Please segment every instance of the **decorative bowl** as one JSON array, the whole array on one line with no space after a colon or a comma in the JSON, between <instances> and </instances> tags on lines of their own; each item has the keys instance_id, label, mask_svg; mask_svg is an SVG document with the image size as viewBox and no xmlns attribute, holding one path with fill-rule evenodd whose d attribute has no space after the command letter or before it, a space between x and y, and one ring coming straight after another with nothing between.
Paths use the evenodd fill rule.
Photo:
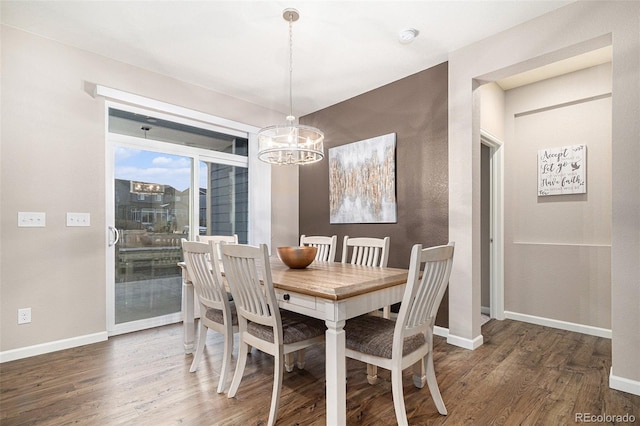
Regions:
<instances>
[{"instance_id":1,"label":"decorative bowl","mask_svg":"<svg viewBox=\"0 0 640 426\"><path fill-rule=\"evenodd\" d=\"M289 246L287 247L277 247L278 256L282 262L290 268L295 269L304 269L314 261L317 251L317 247L305 246Z\"/></svg>"}]
</instances>

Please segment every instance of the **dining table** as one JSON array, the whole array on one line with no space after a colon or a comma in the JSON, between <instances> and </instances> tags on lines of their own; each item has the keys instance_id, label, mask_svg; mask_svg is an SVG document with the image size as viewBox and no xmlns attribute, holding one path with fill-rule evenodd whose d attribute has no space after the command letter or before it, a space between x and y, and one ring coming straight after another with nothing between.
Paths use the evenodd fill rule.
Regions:
<instances>
[{"instance_id":1,"label":"dining table","mask_svg":"<svg viewBox=\"0 0 640 426\"><path fill-rule=\"evenodd\" d=\"M323 320L327 328L325 338L326 366L326 425L346 425L346 377L345 336L344 325L347 320L401 301L408 276L408 270L399 268L363 266L346 263L315 261L304 269L292 269L283 264L277 257L271 257L270 264L273 284L280 308ZM182 262L182 288L183 334L185 353L191 353L195 346L195 319L199 314L194 299L194 289Z\"/></svg>"}]
</instances>

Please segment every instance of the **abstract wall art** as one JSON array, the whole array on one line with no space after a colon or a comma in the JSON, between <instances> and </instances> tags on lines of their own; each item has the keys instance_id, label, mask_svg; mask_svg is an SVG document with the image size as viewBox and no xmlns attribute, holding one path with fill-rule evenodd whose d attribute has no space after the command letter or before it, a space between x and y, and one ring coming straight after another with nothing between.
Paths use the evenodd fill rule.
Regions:
<instances>
[{"instance_id":1,"label":"abstract wall art","mask_svg":"<svg viewBox=\"0 0 640 426\"><path fill-rule=\"evenodd\" d=\"M396 223L397 219L395 158L396 134L392 133L336 147L329 149L330 220L330 224L351 223Z\"/></svg>"}]
</instances>

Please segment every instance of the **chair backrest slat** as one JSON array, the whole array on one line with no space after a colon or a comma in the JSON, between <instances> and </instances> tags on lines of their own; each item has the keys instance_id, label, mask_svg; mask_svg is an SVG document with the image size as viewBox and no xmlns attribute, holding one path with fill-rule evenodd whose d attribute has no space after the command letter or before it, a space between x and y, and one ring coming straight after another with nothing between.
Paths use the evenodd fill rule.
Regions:
<instances>
[{"instance_id":1,"label":"chair backrest slat","mask_svg":"<svg viewBox=\"0 0 640 426\"><path fill-rule=\"evenodd\" d=\"M334 262L335 260L337 241L337 234L330 237L326 236L311 236L301 235L300 240L300 246L312 246L317 248L315 260Z\"/></svg>"},{"instance_id":2,"label":"chair backrest slat","mask_svg":"<svg viewBox=\"0 0 640 426\"><path fill-rule=\"evenodd\" d=\"M183 241L182 245L184 258L188 273L200 302L206 306L218 309L223 309L224 303L228 300L226 290L224 286L218 262L210 262L210 258L217 249L215 245L201 242L195 242Z\"/></svg>"},{"instance_id":3,"label":"chair backrest slat","mask_svg":"<svg viewBox=\"0 0 640 426\"><path fill-rule=\"evenodd\" d=\"M394 335L394 350L401 350L403 339L419 332L426 332L433 329L438 308L448 284L453 260L454 248L454 243L450 241L448 245L432 247L423 249L421 244L414 245L412 250L407 284L399 312Z\"/></svg>"},{"instance_id":4,"label":"chair backrest slat","mask_svg":"<svg viewBox=\"0 0 640 426\"><path fill-rule=\"evenodd\" d=\"M426 262L416 296L413 308L410 312L407 322L407 328L418 327L432 319L431 316L435 316L438 312L433 309L436 302L440 287L432 283L439 283L446 286L446 283L443 283L444 275L446 272L446 262Z\"/></svg>"},{"instance_id":5,"label":"chair backrest slat","mask_svg":"<svg viewBox=\"0 0 640 426\"><path fill-rule=\"evenodd\" d=\"M282 331L280 314L272 281L267 246L262 243L259 247L241 244L234 245L221 244L222 260L226 278L234 298L240 323L250 321L273 327L276 343L282 341Z\"/></svg>"},{"instance_id":6,"label":"chair backrest slat","mask_svg":"<svg viewBox=\"0 0 640 426\"><path fill-rule=\"evenodd\" d=\"M316 245L317 250L316 259L319 257L322 259L323 259L328 256L328 252L327 247L326 245Z\"/></svg>"},{"instance_id":7,"label":"chair backrest slat","mask_svg":"<svg viewBox=\"0 0 640 426\"><path fill-rule=\"evenodd\" d=\"M349 238L349 236L345 236L343 242L342 263L349 263L358 265L386 267L388 262L389 252L390 237L378 238L369 238L365 237L353 238ZM351 247L351 254L349 257L349 250Z\"/></svg>"},{"instance_id":8,"label":"chair backrest slat","mask_svg":"<svg viewBox=\"0 0 640 426\"><path fill-rule=\"evenodd\" d=\"M252 283L259 280L254 259L242 258L233 258L229 265L225 264L225 273L228 280L234 282L230 286L237 305L242 306L244 310L261 317L270 315L261 294ZM237 300L235 296L236 292L238 295ZM227 272L227 265L229 268Z\"/></svg>"}]
</instances>

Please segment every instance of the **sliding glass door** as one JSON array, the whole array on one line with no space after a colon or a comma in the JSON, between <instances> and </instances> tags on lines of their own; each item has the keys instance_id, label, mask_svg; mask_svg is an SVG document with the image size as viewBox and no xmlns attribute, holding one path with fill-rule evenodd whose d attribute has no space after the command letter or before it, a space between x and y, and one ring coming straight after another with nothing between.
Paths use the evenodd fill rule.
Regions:
<instances>
[{"instance_id":1,"label":"sliding glass door","mask_svg":"<svg viewBox=\"0 0 640 426\"><path fill-rule=\"evenodd\" d=\"M111 335L181 321L181 270L177 263L182 261L181 240L186 239L194 240L197 235L228 235L237 234L241 242L248 242L248 191L247 138L172 121L154 116L111 108L109 112L108 146L110 150L112 178L109 244L112 269L108 273L111 286L109 293L109 330Z\"/></svg>"},{"instance_id":2,"label":"sliding glass door","mask_svg":"<svg viewBox=\"0 0 640 426\"><path fill-rule=\"evenodd\" d=\"M181 238L187 238L189 224L190 158L154 151L141 150L124 146L117 146L115 158L114 197L115 227L120 234L115 247L115 325L177 313L181 311L181 274L177 263L182 260L181 249Z\"/></svg>"}]
</instances>

